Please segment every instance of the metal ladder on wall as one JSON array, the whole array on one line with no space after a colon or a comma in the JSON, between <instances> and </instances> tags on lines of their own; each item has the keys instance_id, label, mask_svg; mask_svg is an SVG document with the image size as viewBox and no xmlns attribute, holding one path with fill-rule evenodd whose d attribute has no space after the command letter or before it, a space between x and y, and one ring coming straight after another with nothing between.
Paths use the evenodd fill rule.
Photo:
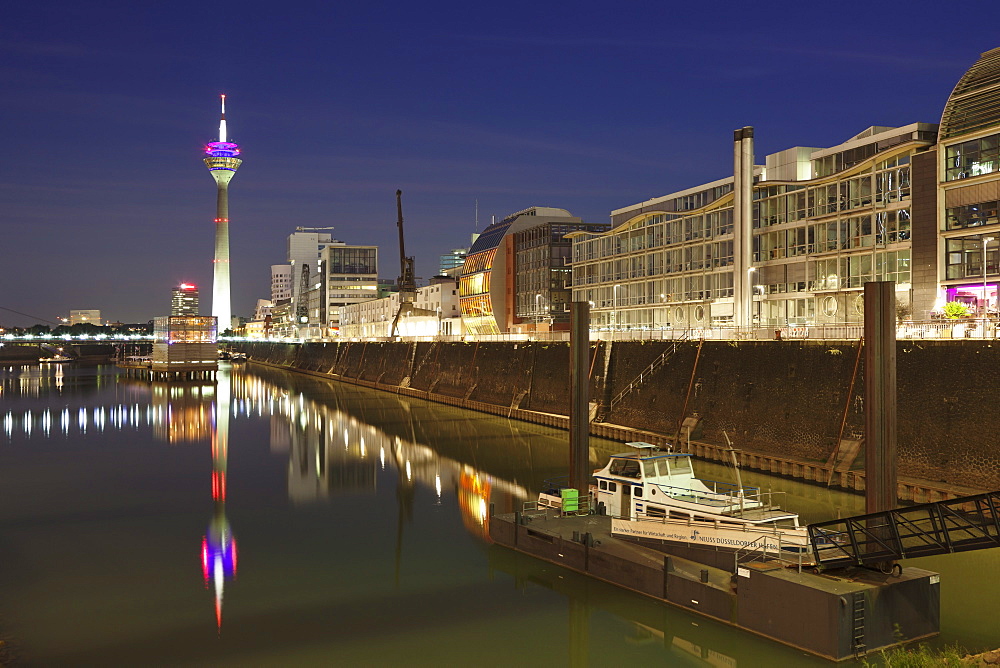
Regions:
<instances>
[{"instance_id":1,"label":"metal ladder on wall","mask_svg":"<svg viewBox=\"0 0 1000 668\"><path fill-rule=\"evenodd\" d=\"M866 608L866 600L864 592L852 592L852 607L851 611L852 615L852 649L856 658L865 655L867 651L865 640Z\"/></svg>"}]
</instances>

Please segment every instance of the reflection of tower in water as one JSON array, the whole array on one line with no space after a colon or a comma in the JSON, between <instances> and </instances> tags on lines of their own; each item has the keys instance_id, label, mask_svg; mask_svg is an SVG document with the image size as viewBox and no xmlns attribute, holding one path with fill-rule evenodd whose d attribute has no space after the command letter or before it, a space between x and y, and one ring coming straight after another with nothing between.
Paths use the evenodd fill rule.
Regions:
<instances>
[{"instance_id":1,"label":"reflection of tower in water","mask_svg":"<svg viewBox=\"0 0 1000 668\"><path fill-rule=\"evenodd\" d=\"M172 444L205 442L210 439L212 459L211 485L214 511L201 545L202 571L206 588L213 589L217 625L221 628L224 582L235 577L237 565L237 548L226 514L228 446L232 380L229 367L221 367L213 383L183 381L150 383L150 416L154 437ZM123 383L136 382L122 379Z\"/></svg>"},{"instance_id":2,"label":"reflection of tower in water","mask_svg":"<svg viewBox=\"0 0 1000 668\"><path fill-rule=\"evenodd\" d=\"M214 591L217 626L221 629L224 582L235 577L237 570L237 547L226 514L228 438L231 398L230 374L228 369L219 369L216 400L212 417L212 493L214 504L214 513L206 534L203 538L201 551L202 571L206 587Z\"/></svg>"}]
</instances>

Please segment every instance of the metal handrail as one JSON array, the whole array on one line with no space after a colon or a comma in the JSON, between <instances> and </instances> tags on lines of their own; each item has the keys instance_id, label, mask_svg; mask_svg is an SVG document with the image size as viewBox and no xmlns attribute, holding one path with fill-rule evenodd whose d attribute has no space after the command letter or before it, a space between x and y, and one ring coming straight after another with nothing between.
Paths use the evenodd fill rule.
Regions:
<instances>
[{"instance_id":1,"label":"metal handrail","mask_svg":"<svg viewBox=\"0 0 1000 668\"><path fill-rule=\"evenodd\" d=\"M682 336L674 340L673 345L662 353L652 362L630 383L611 400L609 406L611 409L636 388L642 385L647 375L650 374L661 366L671 357L677 352L679 343L689 338L690 334L690 330L685 330Z\"/></svg>"},{"instance_id":2,"label":"metal handrail","mask_svg":"<svg viewBox=\"0 0 1000 668\"><path fill-rule=\"evenodd\" d=\"M692 496L696 503L701 499L707 499L728 502L736 506L747 501L762 503L760 488L746 487L740 488L734 484L711 481L701 481L713 484L713 489L708 492L684 487L677 487L651 482L646 483L662 491L668 496ZM719 485L732 488L737 493L717 490Z\"/></svg>"}]
</instances>

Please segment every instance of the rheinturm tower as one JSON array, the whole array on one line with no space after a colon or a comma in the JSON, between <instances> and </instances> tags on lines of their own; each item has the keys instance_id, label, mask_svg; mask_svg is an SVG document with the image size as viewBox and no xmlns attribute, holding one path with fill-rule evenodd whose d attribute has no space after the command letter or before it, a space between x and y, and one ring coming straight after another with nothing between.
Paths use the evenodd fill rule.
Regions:
<instances>
[{"instance_id":1,"label":"rheinturm tower","mask_svg":"<svg viewBox=\"0 0 1000 668\"><path fill-rule=\"evenodd\" d=\"M217 184L217 211L215 221L215 244L212 313L217 319L219 333L231 327L230 266L228 193L228 184L243 161L238 158L240 151L237 144L228 141L225 111L225 95L221 95L222 111L218 141L209 143L205 149L206 156L204 161Z\"/></svg>"}]
</instances>

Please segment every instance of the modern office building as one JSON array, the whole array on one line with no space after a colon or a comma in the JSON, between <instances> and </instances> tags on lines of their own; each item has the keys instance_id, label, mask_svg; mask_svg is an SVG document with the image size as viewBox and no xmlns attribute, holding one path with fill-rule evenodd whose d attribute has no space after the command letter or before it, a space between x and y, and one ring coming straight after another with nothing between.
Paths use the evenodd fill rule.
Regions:
<instances>
[{"instance_id":1,"label":"modern office building","mask_svg":"<svg viewBox=\"0 0 1000 668\"><path fill-rule=\"evenodd\" d=\"M570 265L572 241L568 235L575 232L599 233L608 230L609 224L566 220L547 220L513 233L515 310L511 329L518 332L562 330L569 327L571 292L571 269Z\"/></svg>"},{"instance_id":2,"label":"modern office building","mask_svg":"<svg viewBox=\"0 0 1000 668\"><path fill-rule=\"evenodd\" d=\"M612 229L604 234L573 234L573 299L591 301L593 329L646 329L724 326L751 327L861 322L864 281L895 279L900 310L912 309L911 254L914 209L911 194L911 160L934 145L936 125L916 123L899 128L871 127L835 147L821 148L795 147L767 156L764 165L753 165L753 133L750 127L735 131L733 176L612 211Z\"/></svg>"},{"instance_id":3,"label":"modern office building","mask_svg":"<svg viewBox=\"0 0 1000 668\"><path fill-rule=\"evenodd\" d=\"M439 260L439 271L442 275L449 270L463 265L466 256L469 250L468 248L452 249L449 253L440 255Z\"/></svg>"},{"instance_id":4,"label":"modern office building","mask_svg":"<svg viewBox=\"0 0 1000 668\"><path fill-rule=\"evenodd\" d=\"M946 302L963 302L974 315L996 314L1000 256L1000 48L984 53L960 80L945 104L940 124L916 123L900 127L873 126L837 145L826 148L795 147L766 156L764 165L754 165L752 128L742 128L735 133L733 176L612 211L612 229L604 234L577 233L573 235L573 299L592 302L592 328L601 329L697 328L718 325L773 327L861 323L863 319L863 283L875 280L895 280L898 319L924 320L938 316Z\"/></svg>"},{"instance_id":5,"label":"modern office building","mask_svg":"<svg viewBox=\"0 0 1000 668\"><path fill-rule=\"evenodd\" d=\"M447 276L435 276L427 286L417 288L412 306L400 319L397 329L397 335L422 337L440 336L458 336L464 333L459 307L458 286L456 278ZM392 322L400 311L400 293L397 292L381 298L343 306L340 311L340 337L345 338L385 338L391 335Z\"/></svg>"},{"instance_id":6,"label":"modern office building","mask_svg":"<svg viewBox=\"0 0 1000 668\"><path fill-rule=\"evenodd\" d=\"M224 331L232 326L230 279L229 211L228 202L228 185L242 162L238 145L228 141L225 113L225 95L221 95L222 110L218 141L206 144L204 161L217 185L217 209L215 221L215 243L212 315L216 317L220 330Z\"/></svg>"},{"instance_id":7,"label":"modern office building","mask_svg":"<svg viewBox=\"0 0 1000 668\"><path fill-rule=\"evenodd\" d=\"M378 278L378 284L379 298L385 297L391 294L399 292L399 288L397 279Z\"/></svg>"},{"instance_id":8,"label":"modern office building","mask_svg":"<svg viewBox=\"0 0 1000 668\"><path fill-rule=\"evenodd\" d=\"M1000 278L1000 221L997 216L1000 199L1000 47L982 54L957 84L945 105L940 124L938 145L914 162L914 199L919 198L928 212L934 211L933 221L940 235L939 244L914 238L914 274L921 273L922 282L932 286L932 278L939 278L940 289L922 291L915 295L918 306L941 308L943 303L956 301L964 303L972 314L995 316L997 312L997 282Z\"/></svg>"},{"instance_id":9,"label":"modern office building","mask_svg":"<svg viewBox=\"0 0 1000 668\"><path fill-rule=\"evenodd\" d=\"M267 336L271 338L291 338L296 336L296 330L291 301L290 299L276 302L271 306L271 320L270 327L267 332Z\"/></svg>"},{"instance_id":10,"label":"modern office building","mask_svg":"<svg viewBox=\"0 0 1000 668\"><path fill-rule=\"evenodd\" d=\"M199 292L197 286L186 283L183 283L172 289L170 316L199 316Z\"/></svg>"},{"instance_id":11,"label":"modern office building","mask_svg":"<svg viewBox=\"0 0 1000 668\"><path fill-rule=\"evenodd\" d=\"M262 321L271 315L271 310L274 304L271 300L258 299L255 308L253 321Z\"/></svg>"},{"instance_id":12,"label":"modern office building","mask_svg":"<svg viewBox=\"0 0 1000 668\"><path fill-rule=\"evenodd\" d=\"M324 323L330 334L334 336L339 329L341 309L348 305L373 300L379 298L377 246L355 246L339 243L327 246L323 252L321 264L322 279L319 286L322 292L319 303L319 310L314 315L316 322Z\"/></svg>"},{"instance_id":13,"label":"modern office building","mask_svg":"<svg viewBox=\"0 0 1000 668\"><path fill-rule=\"evenodd\" d=\"M460 304L465 328L468 333L482 335L506 333L513 324L520 321L515 313L516 302L515 287L515 249L513 235L522 230L551 223L558 225L581 225L582 221L564 209L545 207L532 207L508 216L488 226L471 247L460 274L459 285Z\"/></svg>"},{"instance_id":14,"label":"modern office building","mask_svg":"<svg viewBox=\"0 0 1000 668\"><path fill-rule=\"evenodd\" d=\"M286 258L290 268L290 279L292 310L295 323L300 326L307 326L309 322L309 304L305 293L314 289L319 280L320 266L323 251L329 244L341 244L328 231L334 227L313 228L297 227L295 232L288 236Z\"/></svg>"},{"instance_id":15,"label":"modern office building","mask_svg":"<svg viewBox=\"0 0 1000 668\"><path fill-rule=\"evenodd\" d=\"M278 265L271 265L271 301L274 302L292 298L292 268L290 264L280 264Z\"/></svg>"},{"instance_id":16,"label":"modern office building","mask_svg":"<svg viewBox=\"0 0 1000 668\"><path fill-rule=\"evenodd\" d=\"M102 326L101 310L71 310L69 317L69 325L84 324L92 324L98 326Z\"/></svg>"}]
</instances>

